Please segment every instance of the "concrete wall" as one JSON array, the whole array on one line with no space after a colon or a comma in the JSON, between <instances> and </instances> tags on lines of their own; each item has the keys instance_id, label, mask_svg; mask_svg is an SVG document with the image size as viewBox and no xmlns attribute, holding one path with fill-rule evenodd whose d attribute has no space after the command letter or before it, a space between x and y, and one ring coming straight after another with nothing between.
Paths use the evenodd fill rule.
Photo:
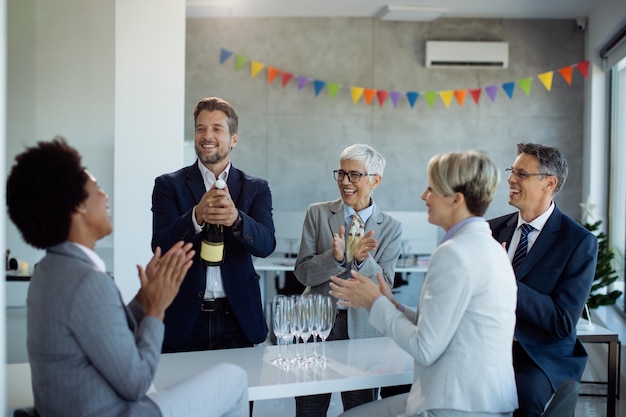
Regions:
<instances>
[{"instance_id":1,"label":"concrete wall","mask_svg":"<svg viewBox=\"0 0 626 417\"><path fill-rule=\"evenodd\" d=\"M237 108L240 116L239 145L233 153L233 163L248 172L269 179L276 210L303 210L312 202L336 198L338 194L331 171L337 168L339 151L355 142L369 143L383 153L388 162L382 185L376 191L375 200L384 210L424 210L419 197L426 185L425 171L428 160L436 153L473 148L487 150L502 169L511 165L516 155L515 145L524 140L557 146L564 151L570 165L570 178L556 201L566 213L579 218L581 201L584 77L575 71L571 87L556 72L551 93L535 78L529 98L517 86L511 101L501 88L493 104L483 92L479 106L468 96L462 109L454 101L448 110L439 99L431 109L421 96L412 110L405 99L395 109L388 101L381 109L375 101L368 108L362 100L354 106L349 90L350 86L390 90L419 91L477 88L517 80L584 60L584 35L571 20L468 20L446 19L431 23L383 22L369 18L247 19L200 18L187 20L185 140L193 140L192 108L201 97L215 95L225 98ZM510 46L510 68L503 70L449 70L424 68L424 40L495 40L508 42ZM285 88L280 87L280 78L268 85L265 70L252 79L248 64L240 71L234 71L234 57L220 66L219 55L221 47L286 71L344 85L336 97L330 100L326 89L316 98L311 84L299 92L295 79ZM508 187L504 176L488 217L512 211L507 203Z\"/></svg>"}]
</instances>

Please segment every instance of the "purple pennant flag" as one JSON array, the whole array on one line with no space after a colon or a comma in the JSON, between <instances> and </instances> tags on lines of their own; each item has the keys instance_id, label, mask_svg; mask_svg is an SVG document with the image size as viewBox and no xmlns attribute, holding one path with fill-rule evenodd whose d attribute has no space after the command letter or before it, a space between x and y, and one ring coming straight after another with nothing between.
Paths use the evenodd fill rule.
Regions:
<instances>
[{"instance_id":1,"label":"purple pennant flag","mask_svg":"<svg viewBox=\"0 0 626 417\"><path fill-rule=\"evenodd\" d=\"M394 107L395 108L399 102L400 99L402 95L402 93L398 91L391 91L389 94L390 97Z\"/></svg>"},{"instance_id":2,"label":"purple pennant flag","mask_svg":"<svg viewBox=\"0 0 626 417\"><path fill-rule=\"evenodd\" d=\"M495 102L496 95L498 87L497 85L491 85L484 88L488 96L491 100L493 102Z\"/></svg>"},{"instance_id":3,"label":"purple pennant flag","mask_svg":"<svg viewBox=\"0 0 626 417\"><path fill-rule=\"evenodd\" d=\"M297 78L298 90L300 90L305 87L308 83L309 81L308 77L304 76L298 76Z\"/></svg>"},{"instance_id":4,"label":"purple pennant flag","mask_svg":"<svg viewBox=\"0 0 626 417\"><path fill-rule=\"evenodd\" d=\"M234 53L224 48L221 48L220 55L220 64L222 64Z\"/></svg>"},{"instance_id":5,"label":"purple pennant flag","mask_svg":"<svg viewBox=\"0 0 626 417\"><path fill-rule=\"evenodd\" d=\"M515 87L515 83L513 82L509 82L502 84L502 88L503 88L510 99L512 99L514 87Z\"/></svg>"},{"instance_id":6,"label":"purple pennant flag","mask_svg":"<svg viewBox=\"0 0 626 417\"><path fill-rule=\"evenodd\" d=\"M323 81L319 80L315 80L313 81L315 93L316 96L319 95L322 90L325 86L327 84Z\"/></svg>"}]
</instances>

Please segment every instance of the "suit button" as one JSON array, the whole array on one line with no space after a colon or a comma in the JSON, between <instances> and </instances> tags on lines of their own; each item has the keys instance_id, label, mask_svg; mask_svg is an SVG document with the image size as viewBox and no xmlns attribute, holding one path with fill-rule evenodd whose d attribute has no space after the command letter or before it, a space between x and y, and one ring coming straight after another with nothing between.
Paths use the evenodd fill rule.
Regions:
<instances>
[{"instance_id":1,"label":"suit button","mask_svg":"<svg viewBox=\"0 0 626 417\"><path fill-rule=\"evenodd\" d=\"M199 299L203 299L204 298L204 294L200 292L198 292L197 295Z\"/></svg>"}]
</instances>

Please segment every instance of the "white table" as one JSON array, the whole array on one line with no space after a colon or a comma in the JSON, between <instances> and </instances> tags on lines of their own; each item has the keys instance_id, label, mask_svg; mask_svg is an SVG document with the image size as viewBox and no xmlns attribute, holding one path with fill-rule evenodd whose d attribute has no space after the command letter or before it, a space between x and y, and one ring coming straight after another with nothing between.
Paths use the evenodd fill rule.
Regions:
<instances>
[{"instance_id":1,"label":"white table","mask_svg":"<svg viewBox=\"0 0 626 417\"><path fill-rule=\"evenodd\" d=\"M413 383L413 359L390 339L385 337L326 342L325 353L330 362L326 368L314 367L307 369L296 367L286 370L281 370L270 363L278 354L277 346L260 346L249 348L163 354L153 382L157 390L167 387L217 363L228 362L236 364L244 368L248 375L249 399L253 401L368 388L406 384ZM6 396L7 416L11 416L13 409L33 405L30 368L28 363L6 365ZM321 343L317 342L318 354L322 354ZM311 342L307 348L308 355L313 352ZM294 346L290 345L291 353L295 352ZM303 353L301 343L298 352ZM283 356L287 352L282 346Z\"/></svg>"}]
</instances>

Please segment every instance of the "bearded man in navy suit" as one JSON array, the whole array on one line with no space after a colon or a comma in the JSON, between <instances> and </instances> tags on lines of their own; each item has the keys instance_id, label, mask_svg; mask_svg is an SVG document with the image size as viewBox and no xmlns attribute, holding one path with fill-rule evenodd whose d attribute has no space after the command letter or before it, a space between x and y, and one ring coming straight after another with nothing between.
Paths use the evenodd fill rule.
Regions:
<instances>
[{"instance_id":1,"label":"bearded man in navy suit","mask_svg":"<svg viewBox=\"0 0 626 417\"><path fill-rule=\"evenodd\" d=\"M160 247L166 250L177 241L193 242L196 255L175 299L165 313L165 332L163 352L191 351L228 348L247 347L263 342L266 338L268 329L261 303L259 276L253 267L252 256L267 257L274 251L276 245L272 215L272 197L267 181L245 174L230 163L230 153L238 144L238 117L232 105L221 98L212 97L201 100L194 109L195 134L194 144L198 160L192 165L156 178L152 197L153 227L152 248ZM218 266L205 266L199 257L202 226L206 223L224 225L224 262ZM224 189L215 188L217 179L223 179L227 185Z\"/></svg>"},{"instance_id":2,"label":"bearded man in navy suit","mask_svg":"<svg viewBox=\"0 0 626 417\"><path fill-rule=\"evenodd\" d=\"M588 296L595 273L598 247L597 238L580 224L564 214L556 206L552 198L562 187L567 177L568 169L566 160L558 149L538 144L522 143L517 146L518 156L511 168L507 169L509 188L509 204L517 208L518 212L490 220L493 238L504 244L513 263L518 285L517 318L513 348L513 356L519 402L519 409L514 413L515 417L539 416L552 395L563 382L572 379L580 381L587 359L587 354L576 333L576 325ZM526 223L532 226L526 238L522 237L522 226ZM516 251L518 246L527 247L517 256Z\"/></svg>"}]
</instances>

